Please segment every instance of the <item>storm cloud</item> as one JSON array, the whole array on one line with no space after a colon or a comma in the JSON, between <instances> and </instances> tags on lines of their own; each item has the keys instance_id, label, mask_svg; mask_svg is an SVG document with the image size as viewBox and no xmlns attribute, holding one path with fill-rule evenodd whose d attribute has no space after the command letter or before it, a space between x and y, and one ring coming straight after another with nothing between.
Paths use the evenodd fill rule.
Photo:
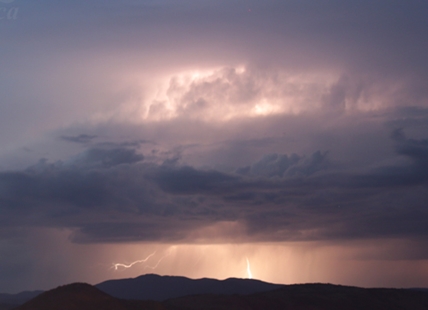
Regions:
<instances>
[{"instance_id":1,"label":"storm cloud","mask_svg":"<svg viewBox=\"0 0 428 310\"><path fill-rule=\"evenodd\" d=\"M0 4L0 12L14 11L14 18L0 18L0 268L5 277L0 280L0 290L37 288L37 269L48 273L51 260L56 269L43 282L46 287L71 278L61 263L67 253L87 268L102 258L128 260L139 256L140 250L121 251L117 248L138 247L146 255L177 246L202 255L198 247L212 246L213 253L222 253L218 247L232 245L224 261L241 262L233 248L243 249L238 255L258 257L260 265L268 258L276 269L295 249L294 269L265 274L272 281L334 281L351 284L426 285L428 217L428 73L426 57L428 53L428 4L424 1L361 1L354 3L335 0L322 1L183 1L31 1L18 0ZM192 255L179 252L162 272L199 276L211 268L207 261L200 273L192 273L185 263ZM318 271L290 278L301 262ZM75 262L73 274L87 276L88 271ZM362 267L370 276L366 280L351 271ZM84 256L91 249L106 251ZM218 268L216 276L228 276ZM103 271L95 279L107 278Z\"/></svg>"},{"instance_id":2,"label":"storm cloud","mask_svg":"<svg viewBox=\"0 0 428 310\"><path fill-rule=\"evenodd\" d=\"M426 171L428 156L426 140L406 139L401 129L392 133L397 157L404 156L410 160L406 164L386 165L362 171L354 171L347 167L340 167L329 162L327 153L315 152L309 156L270 154L249 166L226 172L210 170L173 163L156 164L143 162L144 156L129 148L103 150L96 148L89 148L69 162L50 163L42 160L37 164L21 171L9 171L0 173L2 206L4 211L2 218L3 227L37 225L64 227L76 230L76 242L144 241L190 241L192 232L204 226L228 221L238 223L244 227L248 241L279 241L302 240L306 241L357 238L373 238L403 236L422 239L427 235L426 187L428 180ZM222 236L232 242L237 236Z\"/></svg>"}]
</instances>

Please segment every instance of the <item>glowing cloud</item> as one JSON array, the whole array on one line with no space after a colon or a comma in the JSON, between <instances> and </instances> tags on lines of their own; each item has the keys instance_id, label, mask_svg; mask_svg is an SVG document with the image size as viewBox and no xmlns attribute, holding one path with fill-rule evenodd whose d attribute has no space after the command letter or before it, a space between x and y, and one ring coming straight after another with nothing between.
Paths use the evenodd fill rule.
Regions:
<instances>
[{"instance_id":1,"label":"glowing cloud","mask_svg":"<svg viewBox=\"0 0 428 310\"><path fill-rule=\"evenodd\" d=\"M147 121L156 121L172 119L181 117L201 119L205 121L227 121L238 118L260 117L281 114L297 114L320 107L320 103L340 76L329 72L317 72L309 74L296 74L288 72L268 73L261 77L260 72L248 69L243 66L229 67L225 66L203 70L185 70L173 73L160 78L156 90L146 97L146 102L142 118Z\"/></svg>"}]
</instances>

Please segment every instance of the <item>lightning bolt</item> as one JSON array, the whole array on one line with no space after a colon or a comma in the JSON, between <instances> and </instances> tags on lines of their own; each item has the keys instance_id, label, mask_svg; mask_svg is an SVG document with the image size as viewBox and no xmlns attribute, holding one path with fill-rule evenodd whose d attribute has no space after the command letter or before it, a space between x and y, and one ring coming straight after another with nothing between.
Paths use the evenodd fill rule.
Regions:
<instances>
[{"instance_id":1,"label":"lightning bolt","mask_svg":"<svg viewBox=\"0 0 428 310\"><path fill-rule=\"evenodd\" d=\"M252 279L253 278L252 273L250 267L250 263L247 257L246 259L247 265L247 269L248 279Z\"/></svg>"},{"instance_id":2,"label":"lightning bolt","mask_svg":"<svg viewBox=\"0 0 428 310\"><path fill-rule=\"evenodd\" d=\"M155 266L146 266L144 267L152 270L156 269L163 259L169 256L170 254L171 256L171 252L168 253L159 259Z\"/></svg>"},{"instance_id":3,"label":"lightning bolt","mask_svg":"<svg viewBox=\"0 0 428 310\"><path fill-rule=\"evenodd\" d=\"M147 260L151 258L154 254L155 256L156 251L154 252L144 259L142 260L138 260L133 262L129 264L127 264L117 263L113 264L112 269L113 267L116 271L120 267L127 269L130 268L136 264L141 263L147 262Z\"/></svg>"}]
</instances>

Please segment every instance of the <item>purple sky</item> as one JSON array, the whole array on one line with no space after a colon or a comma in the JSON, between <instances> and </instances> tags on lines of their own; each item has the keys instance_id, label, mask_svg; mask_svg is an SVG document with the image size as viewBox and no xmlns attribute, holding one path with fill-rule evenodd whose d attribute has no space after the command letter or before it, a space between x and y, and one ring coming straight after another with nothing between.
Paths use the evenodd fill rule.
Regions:
<instances>
[{"instance_id":1,"label":"purple sky","mask_svg":"<svg viewBox=\"0 0 428 310\"><path fill-rule=\"evenodd\" d=\"M364 286L428 287L428 1L417 0L349 1L282 0L251 1L241 0L125 1L97 0L83 1L13 0L0 3L0 292L16 292L29 289L46 289L74 281L98 282L149 273L221 278L247 276L247 258L254 278L280 283L326 282ZM116 263L127 265L140 260L129 268L113 268Z\"/></svg>"}]
</instances>

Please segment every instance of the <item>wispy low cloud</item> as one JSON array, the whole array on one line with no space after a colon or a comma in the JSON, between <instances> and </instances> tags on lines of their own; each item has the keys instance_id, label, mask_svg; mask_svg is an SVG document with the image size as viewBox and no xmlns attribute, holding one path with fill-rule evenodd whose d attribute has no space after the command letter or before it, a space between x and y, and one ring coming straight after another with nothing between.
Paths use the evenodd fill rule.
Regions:
<instances>
[{"instance_id":1,"label":"wispy low cloud","mask_svg":"<svg viewBox=\"0 0 428 310\"><path fill-rule=\"evenodd\" d=\"M141 161L145 158L142 154L138 154L135 149L122 147L110 148L93 147L88 149L79 155L72 163L78 166L97 166L112 167L123 164L131 164L136 163Z\"/></svg>"},{"instance_id":2,"label":"wispy low cloud","mask_svg":"<svg viewBox=\"0 0 428 310\"><path fill-rule=\"evenodd\" d=\"M425 189L428 183L428 145L426 140L407 139L402 130L396 130L392 134L397 156L405 156L406 161L358 171L334 165L326 153L318 151L308 156L279 154L270 154L248 166L239 168L229 173L183 165L176 161L169 161L159 164L144 161L144 156L131 147L99 148L89 148L69 161L53 163L43 161L22 171L0 172L1 224L4 230L27 226L65 227L74 230L73 239L77 242L171 241L180 242L251 240L256 241L319 240L340 240L364 238L427 238L428 217L426 206L428 195ZM213 227L226 224L235 232L228 234Z\"/></svg>"},{"instance_id":3,"label":"wispy low cloud","mask_svg":"<svg viewBox=\"0 0 428 310\"><path fill-rule=\"evenodd\" d=\"M81 134L80 135L74 136L61 136L61 139L70 142L86 144L89 143L98 136L93 135Z\"/></svg>"},{"instance_id":4,"label":"wispy low cloud","mask_svg":"<svg viewBox=\"0 0 428 310\"><path fill-rule=\"evenodd\" d=\"M239 168L235 171L239 174L246 175L270 177L278 176L276 177L295 176L309 176L320 170L324 169L328 167L327 153L322 153L318 151L308 157L304 157L294 154L288 156L285 154L270 154L265 156L259 161L249 166Z\"/></svg>"}]
</instances>

